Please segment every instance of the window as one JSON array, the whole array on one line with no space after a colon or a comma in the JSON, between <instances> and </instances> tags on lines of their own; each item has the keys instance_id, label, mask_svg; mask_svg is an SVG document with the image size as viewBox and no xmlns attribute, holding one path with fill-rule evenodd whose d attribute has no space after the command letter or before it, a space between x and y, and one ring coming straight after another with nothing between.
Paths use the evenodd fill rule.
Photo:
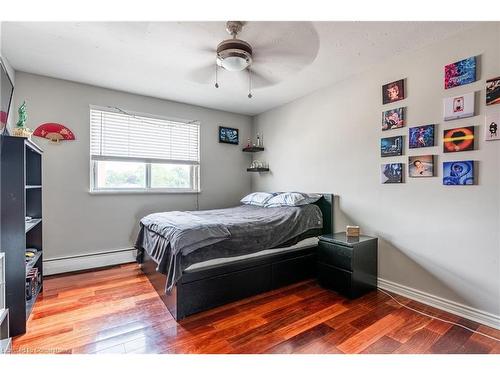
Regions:
<instances>
[{"instance_id":1,"label":"window","mask_svg":"<svg viewBox=\"0 0 500 375\"><path fill-rule=\"evenodd\" d=\"M194 192L199 191L199 170L200 166L199 147L199 123L168 120L163 118L131 113L116 109L91 107L90 111L91 161L91 191L101 192L112 191L138 191L153 192L157 191L174 192Z\"/></svg>"}]
</instances>

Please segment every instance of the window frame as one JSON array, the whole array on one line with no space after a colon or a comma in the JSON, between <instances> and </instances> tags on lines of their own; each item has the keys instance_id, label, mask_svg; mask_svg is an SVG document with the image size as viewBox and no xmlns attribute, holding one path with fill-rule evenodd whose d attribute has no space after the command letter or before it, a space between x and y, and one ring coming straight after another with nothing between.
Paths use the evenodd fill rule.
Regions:
<instances>
[{"instance_id":1,"label":"window frame","mask_svg":"<svg viewBox=\"0 0 500 375\"><path fill-rule=\"evenodd\" d=\"M174 160L128 157L108 156L92 155L90 141L89 144L90 174L89 194L128 194L132 193L151 194L192 194L201 192L200 182L201 158L201 125L198 121L198 149L199 161L195 162ZM145 164L145 188L114 188L97 187L98 165L98 161L135 162ZM190 177L190 188L168 188L162 187L156 188L151 186L151 168L152 164L164 164L173 165L178 164L185 165L189 165L191 170ZM148 114L129 111L123 111L129 114L144 117L169 121L190 123L191 121L169 118ZM90 105L89 110L89 124L90 122L90 112L92 109L111 112L120 112L113 108L109 108ZM89 135L91 136L91 125Z\"/></svg>"}]
</instances>

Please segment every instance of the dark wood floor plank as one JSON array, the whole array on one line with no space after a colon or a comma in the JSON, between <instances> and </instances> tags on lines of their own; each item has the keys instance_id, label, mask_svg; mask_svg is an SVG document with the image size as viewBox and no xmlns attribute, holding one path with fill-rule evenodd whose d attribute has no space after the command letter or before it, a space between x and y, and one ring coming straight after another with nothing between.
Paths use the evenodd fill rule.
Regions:
<instances>
[{"instance_id":1,"label":"dark wood floor plank","mask_svg":"<svg viewBox=\"0 0 500 375\"><path fill-rule=\"evenodd\" d=\"M172 317L148 280L134 263L94 271L48 277L28 323L28 333L13 340L14 351L61 353L229 353L371 353L500 353L500 343L435 319L427 318L405 309L381 292L373 292L354 300L349 300L334 292L324 289L314 280L309 280L265 293L194 315L178 323ZM465 320L443 311L398 296L400 302L451 321L458 322L493 336L500 337L500 331Z\"/></svg>"}]
</instances>

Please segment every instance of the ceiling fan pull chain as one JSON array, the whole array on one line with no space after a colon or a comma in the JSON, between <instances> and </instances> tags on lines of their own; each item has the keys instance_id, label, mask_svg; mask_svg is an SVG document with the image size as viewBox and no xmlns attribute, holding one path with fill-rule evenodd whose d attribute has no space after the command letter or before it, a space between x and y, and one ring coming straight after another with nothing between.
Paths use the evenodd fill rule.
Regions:
<instances>
[{"instance_id":1,"label":"ceiling fan pull chain","mask_svg":"<svg viewBox=\"0 0 500 375\"><path fill-rule=\"evenodd\" d=\"M251 88L252 90L251 85L251 73L250 69L248 69L249 81L249 89L248 98L251 99L252 97Z\"/></svg>"},{"instance_id":2,"label":"ceiling fan pull chain","mask_svg":"<svg viewBox=\"0 0 500 375\"><path fill-rule=\"evenodd\" d=\"M215 67L215 88L219 88L218 79L218 65L216 62Z\"/></svg>"}]
</instances>

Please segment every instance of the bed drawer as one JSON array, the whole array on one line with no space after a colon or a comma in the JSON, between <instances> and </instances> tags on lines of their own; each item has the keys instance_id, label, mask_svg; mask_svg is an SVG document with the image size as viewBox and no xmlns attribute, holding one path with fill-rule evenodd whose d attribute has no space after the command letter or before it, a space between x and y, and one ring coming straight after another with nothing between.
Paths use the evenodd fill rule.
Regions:
<instances>
[{"instance_id":1,"label":"bed drawer","mask_svg":"<svg viewBox=\"0 0 500 375\"><path fill-rule=\"evenodd\" d=\"M214 307L225 304L250 296L264 292L271 288L271 265L266 265L245 270L226 274L207 279L182 284L177 286L177 299L183 300L182 311L177 312L181 318L188 315Z\"/></svg>"},{"instance_id":2,"label":"bed drawer","mask_svg":"<svg viewBox=\"0 0 500 375\"><path fill-rule=\"evenodd\" d=\"M316 269L316 254L311 254L309 255L295 258L275 263L272 266L272 287L277 288L314 277Z\"/></svg>"}]
</instances>

